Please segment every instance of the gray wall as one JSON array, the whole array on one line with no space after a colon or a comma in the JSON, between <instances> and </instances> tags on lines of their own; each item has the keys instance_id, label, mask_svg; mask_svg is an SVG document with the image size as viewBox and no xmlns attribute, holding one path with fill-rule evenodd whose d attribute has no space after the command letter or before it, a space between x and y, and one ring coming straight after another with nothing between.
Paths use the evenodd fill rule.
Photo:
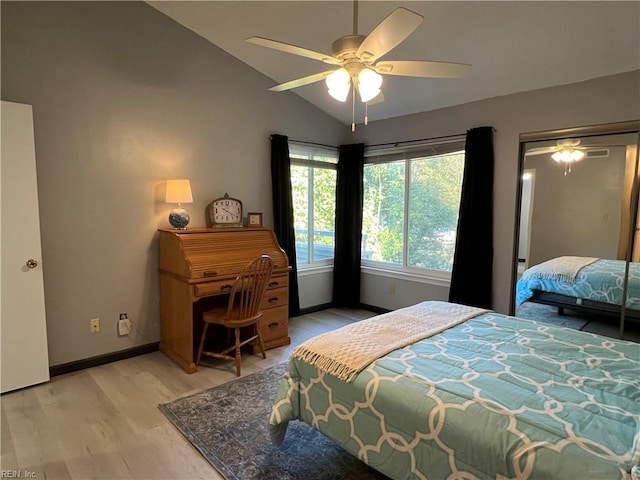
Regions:
<instances>
[{"instance_id":1,"label":"gray wall","mask_svg":"<svg viewBox=\"0 0 640 480\"><path fill-rule=\"evenodd\" d=\"M188 206L194 226L205 225L205 206L225 191L244 200L245 211L263 211L266 226L272 224L269 160L269 134L282 132L291 138L335 145L360 141L371 144L463 133L474 126L491 125L495 127L494 309L505 313L509 307L517 177L519 133L640 118L639 72L593 80L579 84L513 95L359 126L355 133L293 94L266 92L273 82L142 2L10 2L2 1L2 99L33 105L35 126L50 362L55 365L157 341L159 337L156 229L168 225L166 218L170 208L161 200L167 178L191 178L195 203ZM431 285L364 271L362 302L393 309L427 299L447 299L447 286ZM330 302L330 274L301 276L302 307ZM115 325L119 312L127 312L135 323L132 336L117 338ZM89 334L89 318L102 318L102 332Z\"/></svg>"},{"instance_id":2,"label":"gray wall","mask_svg":"<svg viewBox=\"0 0 640 480\"><path fill-rule=\"evenodd\" d=\"M190 178L195 202L187 207L192 217L191 226L205 226L205 205L226 192L243 200L245 211L263 211L265 225L272 225L269 134L282 133L293 138L337 145L347 138L348 128L291 93L267 92L272 81L142 2L5 2L1 6L2 100L33 104L50 364L55 365L159 341L157 227L168 227L167 216L171 207L163 202L164 182L172 178ZM133 319L133 334L118 339L115 322L122 311ZM101 333L89 333L89 318L101 318Z\"/></svg>"},{"instance_id":3,"label":"gray wall","mask_svg":"<svg viewBox=\"0 0 640 480\"><path fill-rule=\"evenodd\" d=\"M494 186L494 227L493 309L506 314L510 305L512 282L513 249L518 181L518 159L519 135L523 133L640 119L640 71L635 71L574 84L503 96L444 109L370 123L368 127L356 129L356 139L372 144L441 136L463 133L470 128L486 125L495 127L494 141L495 161ZM407 305L436 296L447 297L447 287L425 286L416 293L413 289L396 288L392 295L382 284L389 283L389 278L373 275L362 280L368 289L362 293L362 302L389 308Z\"/></svg>"},{"instance_id":4,"label":"gray wall","mask_svg":"<svg viewBox=\"0 0 640 480\"><path fill-rule=\"evenodd\" d=\"M524 167L535 169L535 188L531 222L529 267L561 255L572 255L616 259L620 229L622 192L625 171L626 149L622 147L611 148L609 157L584 159L573 166L572 171L565 176L562 167L552 160L549 155L540 155L526 158Z\"/></svg>"}]
</instances>

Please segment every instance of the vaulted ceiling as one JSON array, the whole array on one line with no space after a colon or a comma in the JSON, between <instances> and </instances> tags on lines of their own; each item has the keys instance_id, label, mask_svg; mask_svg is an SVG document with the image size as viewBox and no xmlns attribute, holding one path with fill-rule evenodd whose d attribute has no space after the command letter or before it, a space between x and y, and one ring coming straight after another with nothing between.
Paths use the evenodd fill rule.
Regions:
<instances>
[{"instance_id":1,"label":"vaulted ceiling","mask_svg":"<svg viewBox=\"0 0 640 480\"><path fill-rule=\"evenodd\" d=\"M508 94L577 82L608 75L640 69L640 1L533 2L513 1L488 2L482 1L411 2L389 1L359 1L358 6L358 33L366 35L392 11L402 6L422 15L425 19L407 39L382 58L386 60L426 60L472 64L470 74L461 79L427 79L385 75L382 89L385 100L369 107L369 121L411 114ZM244 39L254 35L281 41L322 53L331 54L331 43L339 37L353 33L353 2L347 1L157 1L150 5L272 79L274 85L332 68L319 61L273 50L248 43ZM352 122L352 102L340 103L329 96L323 81L284 92L270 92L271 95L299 95L345 124ZM361 105L357 105L356 121L361 122Z\"/></svg>"}]
</instances>

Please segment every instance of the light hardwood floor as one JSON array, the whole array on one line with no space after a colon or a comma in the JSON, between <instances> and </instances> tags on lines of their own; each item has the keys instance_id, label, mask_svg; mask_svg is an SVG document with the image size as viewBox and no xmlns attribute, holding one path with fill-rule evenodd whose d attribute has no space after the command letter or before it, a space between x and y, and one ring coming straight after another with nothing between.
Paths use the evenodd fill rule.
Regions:
<instances>
[{"instance_id":1,"label":"light hardwood floor","mask_svg":"<svg viewBox=\"0 0 640 480\"><path fill-rule=\"evenodd\" d=\"M149 354L52 378L48 383L5 394L1 398L1 452L0 463L3 475L16 473L22 476L43 479L218 479L222 478L191 444L182 436L157 408L158 404L171 401L235 379L234 362L216 362L210 367L201 367L195 374L188 374L159 351ZM265 361L261 356L244 355L241 371L244 376L286 361L294 346L316 335L374 315L366 310L329 309L291 319L289 327L292 345L269 350Z\"/></svg>"}]
</instances>

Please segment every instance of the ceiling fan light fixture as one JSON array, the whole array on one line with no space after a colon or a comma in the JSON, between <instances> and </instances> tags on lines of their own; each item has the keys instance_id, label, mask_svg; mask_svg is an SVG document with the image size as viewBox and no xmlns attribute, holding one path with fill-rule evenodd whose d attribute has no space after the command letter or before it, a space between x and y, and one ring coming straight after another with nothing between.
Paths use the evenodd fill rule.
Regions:
<instances>
[{"instance_id":1,"label":"ceiling fan light fixture","mask_svg":"<svg viewBox=\"0 0 640 480\"><path fill-rule=\"evenodd\" d=\"M398 61L386 60L380 64L375 63L403 42L419 25L425 19L422 15L402 7L398 7L389 14L367 35L358 34L358 0L353 0L353 34L340 37L332 43L332 56L287 43L262 37L248 37L247 41L257 45L308 58L337 66L338 70L330 70L288 81L270 88L268 90L281 92L320 81L324 79L331 97L341 102L346 102L352 89L352 129L355 128L354 118L356 101L355 90L359 91L360 98L365 105L365 126L368 122L367 107L369 103L377 103L384 100L381 90L382 78L380 74L426 78L459 78L466 74L471 65L445 62L419 61Z\"/></svg>"},{"instance_id":2,"label":"ceiling fan light fixture","mask_svg":"<svg viewBox=\"0 0 640 480\"><path fill-rule=\"evenodd\" d=\"M368 68L363 68L358 75L358 89L362 102L367 102L375 98L380 92L380 88L382 84L382 76Z\"/></svg>"},{"instance_id":3,"label":"ceiling fan light fixture","mask_svg":"<svg viewBox=\"0 0 640 480\"><path fill-rule=\"evenodd\" d=\"M585 155L583 151L570 148L572 149L564 149L556 152L552 154L552 159L559 163L570 163L581 160Z\"/></svg>"},{"instance_id":4,"label":"ceiling fan light fixture","mask_svg":"<svg viewBox=\"0 0 640 480\"><path fill-rule=\"evenodd\" d=\"M335 99L341 102L345 102L348 96L350 89L350 83L351 79L349 74L345 68L341 68L328 75L325 81L328 88L328 93Z\"/></svg>"}]
</instances>

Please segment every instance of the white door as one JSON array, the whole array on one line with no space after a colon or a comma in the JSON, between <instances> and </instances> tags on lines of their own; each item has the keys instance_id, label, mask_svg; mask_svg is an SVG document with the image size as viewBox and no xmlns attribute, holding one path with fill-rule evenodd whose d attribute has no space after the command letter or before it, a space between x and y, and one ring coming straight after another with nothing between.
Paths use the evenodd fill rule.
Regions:
<instances>
[{"instance_id":1,"label":"white door","mask_svg":"<svg viewBox=\"0 0 640 480\"><path fill-rule=\"evenodd\" d=\"M32 106L1 101L0 146L0 246L1 250L0 269L0 388L2 393L49 380L49 372L41 250Z\"/></svg>"}]
</instances>

